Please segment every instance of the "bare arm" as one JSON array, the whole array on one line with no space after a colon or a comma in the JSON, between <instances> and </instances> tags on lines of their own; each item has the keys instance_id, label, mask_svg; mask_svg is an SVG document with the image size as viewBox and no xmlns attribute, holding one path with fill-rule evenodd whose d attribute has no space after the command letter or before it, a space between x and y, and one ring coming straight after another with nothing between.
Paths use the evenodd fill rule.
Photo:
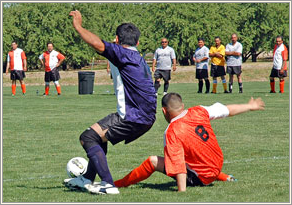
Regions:
<instances>
[{"instance_id":1,"label":"bare arm","mask_svg":"<svg viewBox=\"0 0 292 205\"><path fill-rule=\"evenodd\" d=\"M208 59L208 57L205 57L203 58L195 61L198 63L199 63Z\"/></svg>"},{"instance_id":2,"label":"bare arm","mask_svg":"<svg viewBox=\"0 0 292 205\"><path fill-rule=\"evenodd\" d=\"M107 62L107 72L109 75L110 71L110 65L108 60Z\"/></svg>"},{"instance_id":3,"label":"bare arm","mask_svg":"<svg viewBox=\"0 0 292 205\"><path fill-rule=\"evenodd\" d=\"M7 62L6 71L6 73L7 75L10 67L10 62Z\"/></svg>"},{"instance_id":4,"label":"bare arm","mask_svg":"<svg viewBox=\"0 0 292 205\"><path fill-rule=\"evenodd\" d=\"M180 173L182 174L177 174L176 177L178 189L179 192L183 192L186 191L186 174L184 173Z\"/></svg>"},{"instance_id":5,"label":"bare arm","mask_svg":"<svg viewBox=\"0 0 292 205\"><path fill-rule=\"evenodd\" d=\"M245 112L259 110L264 110L265 105L263 101L259 98L255 99L251 98L248 103L244 104L235 104L227 105L226 107L228 108L229 112L229 116L232 116L240 114Z\"/></svg>"},{"instance_id":6,"label":"bare arm","mask_svg":"<svg viewBox=\"0 0 292 205\"><path fill-rule=\"evenodd\" d=\"M174 59L176 58L172 59L173 63L173 71L177 70L176 69L176 59Z\"/></svg>"},{"instance_id":7,"label":"bare arm","mask_svg":"<svg viewBox=\"0 0 292 205\"><path fill-rule=\"evenodd\" d=\"M153 59L152 68L152 72L156 71L155 70L155 66L157 61L155 60L157 59Z\"/></svg>"},{"instance_id":8,"label":"bare arm","mask_svg":"<svg viewBox=\"0 0 292 205\"><path fill-rule=\"evenodd\" d=\"M26 71L27 71L27 60L25 59L23 59L23 70Z\"/></svg>"},{"instance_id":9,"label":"bare arm","mask_svg":"<svg viewBox=\"0 0 292 205\"><path fill-rule=\"evenodd\" d=\"M97 51L102 54L105 49L105 45L104 44L98 36L83 28L82 25L82 18L81 13L77 10L75 11L71 11L69 15L73 17L73 25L75 29L80 35L83 40Z\"/></svg>"},{"instance_id":10,"label":"bare arm","mask_svg":"<svg viewBox=\"0 0 292 205\"><path fill-rule=\"evenodd\" d=\"M44 63L42 59L39 59L41 63L42 67L44 67Z\"/></svg>"},{"instance_id":11,"label":"bare arm","mask_svg":"<svg viewBox=\"0 0 292 205\"><path fill-rule=\"evenodd\" d=\"M230 56L239 56L242 54L239 52L231 51L227 51L226 50L225 55Z\"/></svg>"}]
</instances>

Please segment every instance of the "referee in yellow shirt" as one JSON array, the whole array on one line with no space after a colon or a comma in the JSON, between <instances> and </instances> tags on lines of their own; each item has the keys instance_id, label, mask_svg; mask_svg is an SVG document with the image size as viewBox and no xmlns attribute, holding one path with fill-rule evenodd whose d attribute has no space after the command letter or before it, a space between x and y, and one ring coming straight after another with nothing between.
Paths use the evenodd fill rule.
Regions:
<instances>
[{"instance_id":1,"label":"referee in yellow shirt","mask_svg":"<svg viewBox=\"0 0 292 205\"><path fill-rule=\"evenodd\" d=\"M210 74L213 78L213 89L211 93L212 93L216 94L217 90L217 77L219 77L220 75L223 85L224 89L224 93L229 93L227 90L227 86L225 76L226 74L224 66L225 62L225 49L224 45L221 45L221 40L219 36L215 37L215 46L213 46L210 48L209 55L211 58L211 74Z\"/></svg>"}]
</instances>

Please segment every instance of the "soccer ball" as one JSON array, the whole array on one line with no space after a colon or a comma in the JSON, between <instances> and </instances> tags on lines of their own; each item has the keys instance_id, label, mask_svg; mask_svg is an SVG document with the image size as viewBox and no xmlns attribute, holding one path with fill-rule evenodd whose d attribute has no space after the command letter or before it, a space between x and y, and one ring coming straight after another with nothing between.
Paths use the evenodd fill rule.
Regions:
<instances>
[{"instance_id":1,"label":"soccer ball","mask_svg":"<svg viewBox=\"0 0 292 205\"><path fill-rule=\"evenodd\" d=\"M87 170L88 163L87 160L81 157L75 157L71 159L70 159L67 164L66 169L67 173L70 178L74 178L85 173Z\"/></svg>"}]
</instances>

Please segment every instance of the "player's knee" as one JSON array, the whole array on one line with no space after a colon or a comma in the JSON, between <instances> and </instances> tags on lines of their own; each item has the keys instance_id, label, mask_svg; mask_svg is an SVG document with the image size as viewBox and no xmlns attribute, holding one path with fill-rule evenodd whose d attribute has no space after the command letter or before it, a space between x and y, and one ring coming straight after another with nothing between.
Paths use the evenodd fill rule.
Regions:
<instances>
[{"instance_id":1,"label":"player's knee","mask_svg":"<svg viewBox=\"0 0 292 205\"><path fill-rule=\"evenodd\" d=\"M55 86L58 86L59 84L59 82L58 81L54 81Z\"/></svg>"},{"instance_id":2,"label":"player's knee","mask_svg":"<svg viewBox=\"0 0 292 205\"><path fill-rule=\"evenodd\" d=\"M45 86L48 87L50 86L50 82L45 82Z\"/></svg>"},{"instance_id":3,"label":"player's knee","mask_svg":"<svg viewBox=\"0 0 292 205\"><path fill-rule=\"evenodd\" d=\"M86 150L91 147L95 145L100 144L98 145L102 144L102 140L100 136L91 128L86 129L81 135L80 134L79 140L83 148Z\"/></svg>"},{"instance_id":4,"label":"player's knee","mask_svg":"<svg viewBox=\"0 0 292 205\"><path fill-rule=\"evenodd\" d=\"M157 167L158 161L158 160L157 156L149 156L148 158L151 163L154 167Z\"/></svg>"}]
</instances>

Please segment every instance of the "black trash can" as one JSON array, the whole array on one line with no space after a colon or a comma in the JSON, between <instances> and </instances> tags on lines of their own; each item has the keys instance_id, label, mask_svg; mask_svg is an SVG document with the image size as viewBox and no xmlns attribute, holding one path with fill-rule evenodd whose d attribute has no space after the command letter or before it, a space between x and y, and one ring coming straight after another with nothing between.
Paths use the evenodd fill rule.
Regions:
<instances>
[{"instance_id":1,"label":"black trash can","mask_svg":"<svg viewBox=\"0 0 292 205\"><path fill-rule=\"evenodd\" d=\"M78 72L79 89L79 94L91 94L93 93L94 83L95 72Z\"/></svg>"}]
</instances>

